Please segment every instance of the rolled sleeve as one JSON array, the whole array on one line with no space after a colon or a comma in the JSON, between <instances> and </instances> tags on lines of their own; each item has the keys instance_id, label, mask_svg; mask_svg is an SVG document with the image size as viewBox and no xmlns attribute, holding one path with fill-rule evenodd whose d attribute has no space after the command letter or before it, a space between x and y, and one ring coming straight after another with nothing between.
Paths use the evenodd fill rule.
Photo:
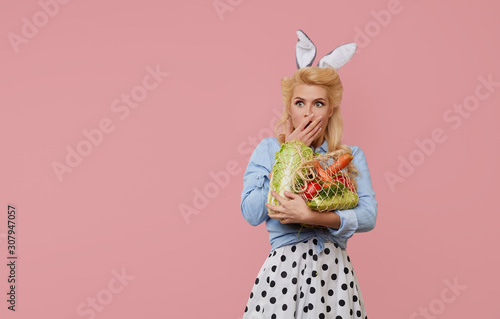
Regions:
<instances>
[{"instance_id":1,"label":"rolled sleeve","mask_svg":"<svg viewBox=\"0 0 500 319\"><path fill-rule=\"evenodd\" d=\"M244 218L251 225L256 226L268 219L266 203L270 184L269 173L271 172L274 161L270 156L269 140L266 138L260 142L255 149L249 161L243 180L243 189L241 197L241 211Z\"/></svg>"},{"instance_id":2,"label":"rolled sleeve","mask_svg":"<svg viewBox=\"0 0 500 319\"><path fill-rule=\"evenodd\" d=\"M341 238L349 238L356 232L366 232L372 230L375 226L377 214L377 202L375 199L375 193L372 187L371 179L365 155L361 148L357 147L353 147L353 162L359 172L358 176L356 177L357 185L357 193L359 198L358 205L352 209L334 211L339 215L341 222L340 229L330 228L329 229L332 234Z\"/></svg>"}]
</instances>

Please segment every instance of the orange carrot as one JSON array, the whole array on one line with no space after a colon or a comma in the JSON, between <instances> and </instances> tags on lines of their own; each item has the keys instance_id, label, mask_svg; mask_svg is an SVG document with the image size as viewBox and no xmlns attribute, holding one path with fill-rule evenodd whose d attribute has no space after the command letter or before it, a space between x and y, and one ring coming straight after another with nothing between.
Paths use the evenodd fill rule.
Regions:
<instances>
[{"instance_id":1,"label":"orange carrot","mask_svg":"<svg viewBox=\"0 0 500 319\"><path fill-rule=\"evenodd\" d=\"M321 180L326 181L334 182L333 181L333 180L330 176L322 167L319 162L315 161L314 164L315 164L315 168Z\"/></svg>"},{"instance_id":2,"label":"orange carrot","mask_svg":"<svg viewBox=\"0 0 500 319\"><path fill-rule=\"evenodd\" d=\"M336 174L348 166L348 164L352 161L353 157L353 155L348 153L343 155L340 158L328 168L324 171L327 175L331 176Z\"/></svg>"}]
</instances>

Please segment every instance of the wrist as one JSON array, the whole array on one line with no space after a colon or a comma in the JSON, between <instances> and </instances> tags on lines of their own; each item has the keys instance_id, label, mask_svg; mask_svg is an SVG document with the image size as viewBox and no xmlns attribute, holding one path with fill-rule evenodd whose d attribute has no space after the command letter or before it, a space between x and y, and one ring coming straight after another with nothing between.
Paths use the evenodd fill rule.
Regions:
<instances>
[{"instance_id":1,"label":"wrist","mask_svg":"<svg viewBox=\"0 0 500 319\"><path fill-rule=\"evenodd\" d=\"M307 224L314 225L323 226L331 228L338 229L340 228L341 224L340 216L333 211L320 212L312 210L309 207L309 211Z\"/></svg>"}]
</instances>

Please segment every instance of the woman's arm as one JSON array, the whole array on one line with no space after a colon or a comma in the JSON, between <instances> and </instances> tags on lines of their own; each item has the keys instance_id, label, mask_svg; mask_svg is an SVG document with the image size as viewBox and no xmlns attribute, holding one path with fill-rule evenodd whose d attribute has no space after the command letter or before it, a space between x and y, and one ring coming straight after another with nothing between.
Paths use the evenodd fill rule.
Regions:
<instances>
[{"instance_id":1,"label":"woman's arm","mask_svg":"<svg viewBox=\"0 0 500 319\"><path fill-rule=\"evenodd\" d=\"M264 138L257 146L253 152L244 175L243 183L244 183L241 199L241 211L244 218L247 222L254 226L259 225L267 219L267 209L265 206L267 199L267 195L269 191L270 180L269 175L274 163L270 155L272 152L272 140L269 138Z\"/></svg>"},{"instance_id":2,"label":"woman's arm","mask_svg":"<svg viewBox=\"0 0 500 319\"><path fill-rule=\"evenodd\" d=\"M358 204L354 209L339 210L333 211L339 216L341 221L339 228L331 227L330 232L338 237L349 238L356 232L366 232L372 230L375 226L377 214L377 208L378 204L375 198L375 193L372 187L371 179L365 155L361 148L357 147L353 152L353 161L360 174L356 177L357 185L357 192L359 199Z\"/></svg>"},{"instance_id":3,"label":"woman's arm","mask_svg":"<svg viewBox=\"0 0 500 319\"><path fill-rule=\"evenodd\" d=\"M312 210L310 210L309 217L304 223L306 224L313 225L318 225L336 229L340 228L341 224L341 221L340 216L333 212L320 212Z\"/></svg>"}]
</instances>

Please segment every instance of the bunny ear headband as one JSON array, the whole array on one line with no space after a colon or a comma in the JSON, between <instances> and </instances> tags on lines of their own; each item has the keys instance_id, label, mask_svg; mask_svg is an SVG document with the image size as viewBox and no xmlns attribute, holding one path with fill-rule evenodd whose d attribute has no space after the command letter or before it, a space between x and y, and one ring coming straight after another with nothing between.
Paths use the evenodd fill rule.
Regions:
<instances>
[{"instance_id":1,"label":"bunny ear headband","mask_svg":"<svg viewBox=\"0 0 500 319\"><path fill-rule=\"evenodd\" d=\"M326 67L330 67L337 70L350 60L354 54L357 47L356 43L347 43L339 46L326 55L318 62L318 66L323 68ZM306 34L301 30L297 30L298 40L296 47L296 63L298 69L311 66L316 56L316 47Z\"/></svg>"}]
</instances>

